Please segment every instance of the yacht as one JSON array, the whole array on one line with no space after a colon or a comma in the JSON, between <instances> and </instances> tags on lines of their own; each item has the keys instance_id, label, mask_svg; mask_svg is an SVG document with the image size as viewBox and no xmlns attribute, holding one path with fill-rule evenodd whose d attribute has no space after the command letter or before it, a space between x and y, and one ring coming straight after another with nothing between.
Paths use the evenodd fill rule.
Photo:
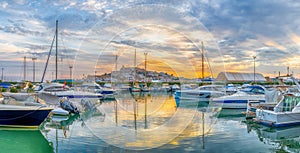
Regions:
<instances>
[{"instance_id":1,"label":"yacht","mask_svg":"<svg viewBox=\"0 0 300 153\"><path fill-rule=\"evenodd\" d=\"M216 97L225 96L226 94L224 88L224 86L220 85L204 85L206 86L201 86L195 89L187 89L177 90L174 95L175 99L193 100L205 101L209 101L212 98Z\"/></svg>"},{"instance_id":2,"label":"yacht","mask_svg":"<svg viewBox=\"0 0 300 153\"><path fill-rule=\"evenodd\" d=\"M254 85L252 86L248 86L231 95L221 96L223 97L212 98L212 102L213 104L222 105L222 108L244 109L248 108L247 107L248 102L250 102L253 104L257 103L255 104L264 103L266 100L265 93L268 92L265 87L258 85Z\"/></svg>"},{"instance_id":3,"label":"yacht","mask_svg":"<svg viewBox=\"0 0 300 153\"><path fill-rule=\"evenodd\" d=\"M173 84L171 87L171 91L174 92L177 90L180 90L180 86L176 84Z\"/></svg>"},{"instance_id":4,"label":"yacht","mask_svg":"<svg viewBox=\"0 0 300 153\"><path fill-rule=\"evenodd\" d=\"M266 107L268 108L262 107L256 109L256 115L254 119L255 121L264 125L270 126L273 127L283 127L288 126L299 125L300 123L300 96L299 94L295 94L287 93L289 94L285 94L283 100L282 100L277 104L273 107Z\"/></svg>"},{"instance_id":5,"label":"yacht","mask_svg":"<svg viewBox=\"0 0 300 153\"><path fill-rule=\"evenodd\" d=\"M19 127L34 128L38 128L43 121L47 118L49 114L53 109L54 108L46 107L47 106L37 104L36 106L16 105L4 104L0 104L0 126L9 127Z\"/></svg>"},{"instance_id":6,"label":"yacht","mask_svg":"<svg viewBox=\"0 0 300 153\"><path fill-rule=\"evenodd\" d=\"M82 84L80 87L85 91L87 91L95 93L99 93L103 95L103 99L114 99L115 97L116 92L113 88L112 90L111 84L104 84L104 85L102 88L99 84L95 83L89 83L85 84Z\"/></svg>"},{"instance_id":7,"label":"yacht","mask_svg":"<svg viewBox=\"0 0 300 153\"><path fill-rule=\"evenodd\" d=\"M42 97L47 96L53 96L58 98L55 102L58 102L59 98L66 97L68 98L75 99L80 99L84 98L93 99L99 99L97 100L103 99L103 95L99 93L94 93L86 91L78 91L72 90L67 86L65 84L55 83L42 83L34 89L38 94L40 97L42 94Z\"/></svg>"}]
</instances>

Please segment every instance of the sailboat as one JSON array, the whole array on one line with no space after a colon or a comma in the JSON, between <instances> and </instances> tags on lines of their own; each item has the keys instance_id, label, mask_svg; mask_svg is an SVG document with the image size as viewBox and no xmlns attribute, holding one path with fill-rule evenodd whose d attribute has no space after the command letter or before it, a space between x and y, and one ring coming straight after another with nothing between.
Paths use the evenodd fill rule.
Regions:
<instances>
[{"instance_id":1,"label":"sailboat","mask_svg":"<svg viewBox=\"0 0 300 153\"><path fill-rule=\"evenodd\" d=\"M145 75L144 81L144 85L141 89L142 92L149 92L150 91L148 86L147 85L147 68L146 70L147 66L147 54L149 53L146 52L144 53L145 57L145 72L144 77Z\"/></svg>"},{"instance_id":2,"label":"sailboat","mask_svg":"<svg viewBox=\"0 0 300 153\"><path fill-rule=\"evenodd\" d=\"M35 88L35 92L37 92L40 98L48 102L55 101L56 104L60 99L60 98L64 97L76 99L80 99L87 98L92 99L90 98L96 99L98 100L103 98L103 95L99 93L94 93L82 91L77 91L71 90L66 84L61 84L56 82L58 80L57 77L58 70L57 57L58 53L57 49L58 45L58 20L56 20L56 32L52 41L52 42L48 56L44 70L41 82L41 84ZM50 57L52 48L54 43L54 39L56 42L56 61L55 63L56 71L55 83L43 83Z\"/></svg>"},{"instance_id":3,"label":"sailboat","mask_svg":"<svg viewBox=\"0 0 300 153\"><path fill-rule=\"evenodd\" d=\"M181 90L176 90L174 95L175 99L180 99L177 101L180 102L184 102L179 100L188 100L193 102L195 101L208 102L212 99L210 98L215 98L219 97L224 96L226 95L224 86L222 85L216 85L210 84L212 85L203 85L196 88L190 88L185 89L184 83L181 87ZM204 46L202 41L202 51L201 55L202 59L202 82L203 84L204 76ZM183 106L182 104L181 106Z\"/></svg>"},{"instance_id":4,"label":"sailboat","mask_svg":"<svg viewBox=\"0 0 300 153\"><path fill-rule=\"evenodd\" d=\"M136 49L135 51L135 55L134 58L135 56L134 61L134 76L133 85L130 89L131 92L141 92L141 89L136 81Z\"/></svg>"}]
</instances>

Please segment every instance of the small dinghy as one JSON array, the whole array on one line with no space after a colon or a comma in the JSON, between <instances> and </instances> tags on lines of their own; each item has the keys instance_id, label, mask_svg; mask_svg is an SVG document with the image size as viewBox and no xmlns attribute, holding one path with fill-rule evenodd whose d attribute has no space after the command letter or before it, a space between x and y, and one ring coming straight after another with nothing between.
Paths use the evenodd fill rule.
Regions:
<instances>
[{"instance_id":1,"label":"small dinghy","mask_svg":"<svg viewBox=\"0 0 300 153\"><path fill-rule=\"evenodd\" d=\"M52 110L52 114L55 115L59 115L64 116L69 115L69 111L63 109L63 108L57 107L59 108L54 108L56 109Z\"/></svg>"}]
</instances>

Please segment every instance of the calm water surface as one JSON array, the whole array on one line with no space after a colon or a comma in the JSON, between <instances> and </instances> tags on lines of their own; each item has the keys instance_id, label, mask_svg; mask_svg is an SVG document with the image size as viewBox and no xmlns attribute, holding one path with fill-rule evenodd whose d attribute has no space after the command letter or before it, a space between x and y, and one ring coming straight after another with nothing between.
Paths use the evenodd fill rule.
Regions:
<instances>
[{"instance_id":1,"label":"calm water surface","mask_svg":"<svg viewBox=\"0 0 300 153\"><path fill-rule=\"evenodd\" d=\"M117 101L105 101L101 104L96 105L94 109L87 110L79 115L74 115L66 118L62 117L54 117L46 121L40 130L17 130L4 128L0 129L0 152L59 152L63 153L70 152L176 152L277 152L300 152L300 127L295 127L278 129L274 129L252 123L251 121L245 121L244 116L240 115L243 110L221 110L221 108L211 106L207 103L203 102L183 101L178 109L175 106L175 101L171 94L163 93L136 94L123 93L117 95Z\"/></svg>"}]
</instances>

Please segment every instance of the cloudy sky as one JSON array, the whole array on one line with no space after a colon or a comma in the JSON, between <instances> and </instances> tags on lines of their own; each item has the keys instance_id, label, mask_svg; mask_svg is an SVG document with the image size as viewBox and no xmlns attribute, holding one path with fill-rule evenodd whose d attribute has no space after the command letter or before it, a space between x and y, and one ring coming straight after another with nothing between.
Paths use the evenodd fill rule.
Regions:
<instances>
[{"instance_id":1,"label":"cloudy sky","mask_svg":"<svg viewBox=\"0 0 300 153\"><path fill-rule=\"evenodd\" d=\"M288 66L296 77L300 77L299 53L300 41L300 2L293 0L256 0L250 1L228 0L193 0L183 1L171 0L167 1L147 0L113 1L76 0L48 1L14 0L10 1L0 1L0 67L4 69L4 80L24 80L24 56L27 56L26 73L26 80L33 80L33 57L37 57L36 66L36 81L40 80L55 32L55 21L58 20L58 78L69 78L70 71L69 66L73 66L72 71L74 78L80 78L89 74L103 74L119 68L134 65L134 53L136 49L137 60L136 64L140 67L144 67L145 52L147 52L148 69L168 72L178 76L191 77L201 77L201 50L203 41L205 53L205 75L215 77L220 71L241 72L253 72L253 56L256 56L256 71L272 77L280 72L286 75ZM53 79L55 75L55 45L51 55L45 79ZM116 54L118 58L116 63Z\"/></svg>"}]
</instances>

